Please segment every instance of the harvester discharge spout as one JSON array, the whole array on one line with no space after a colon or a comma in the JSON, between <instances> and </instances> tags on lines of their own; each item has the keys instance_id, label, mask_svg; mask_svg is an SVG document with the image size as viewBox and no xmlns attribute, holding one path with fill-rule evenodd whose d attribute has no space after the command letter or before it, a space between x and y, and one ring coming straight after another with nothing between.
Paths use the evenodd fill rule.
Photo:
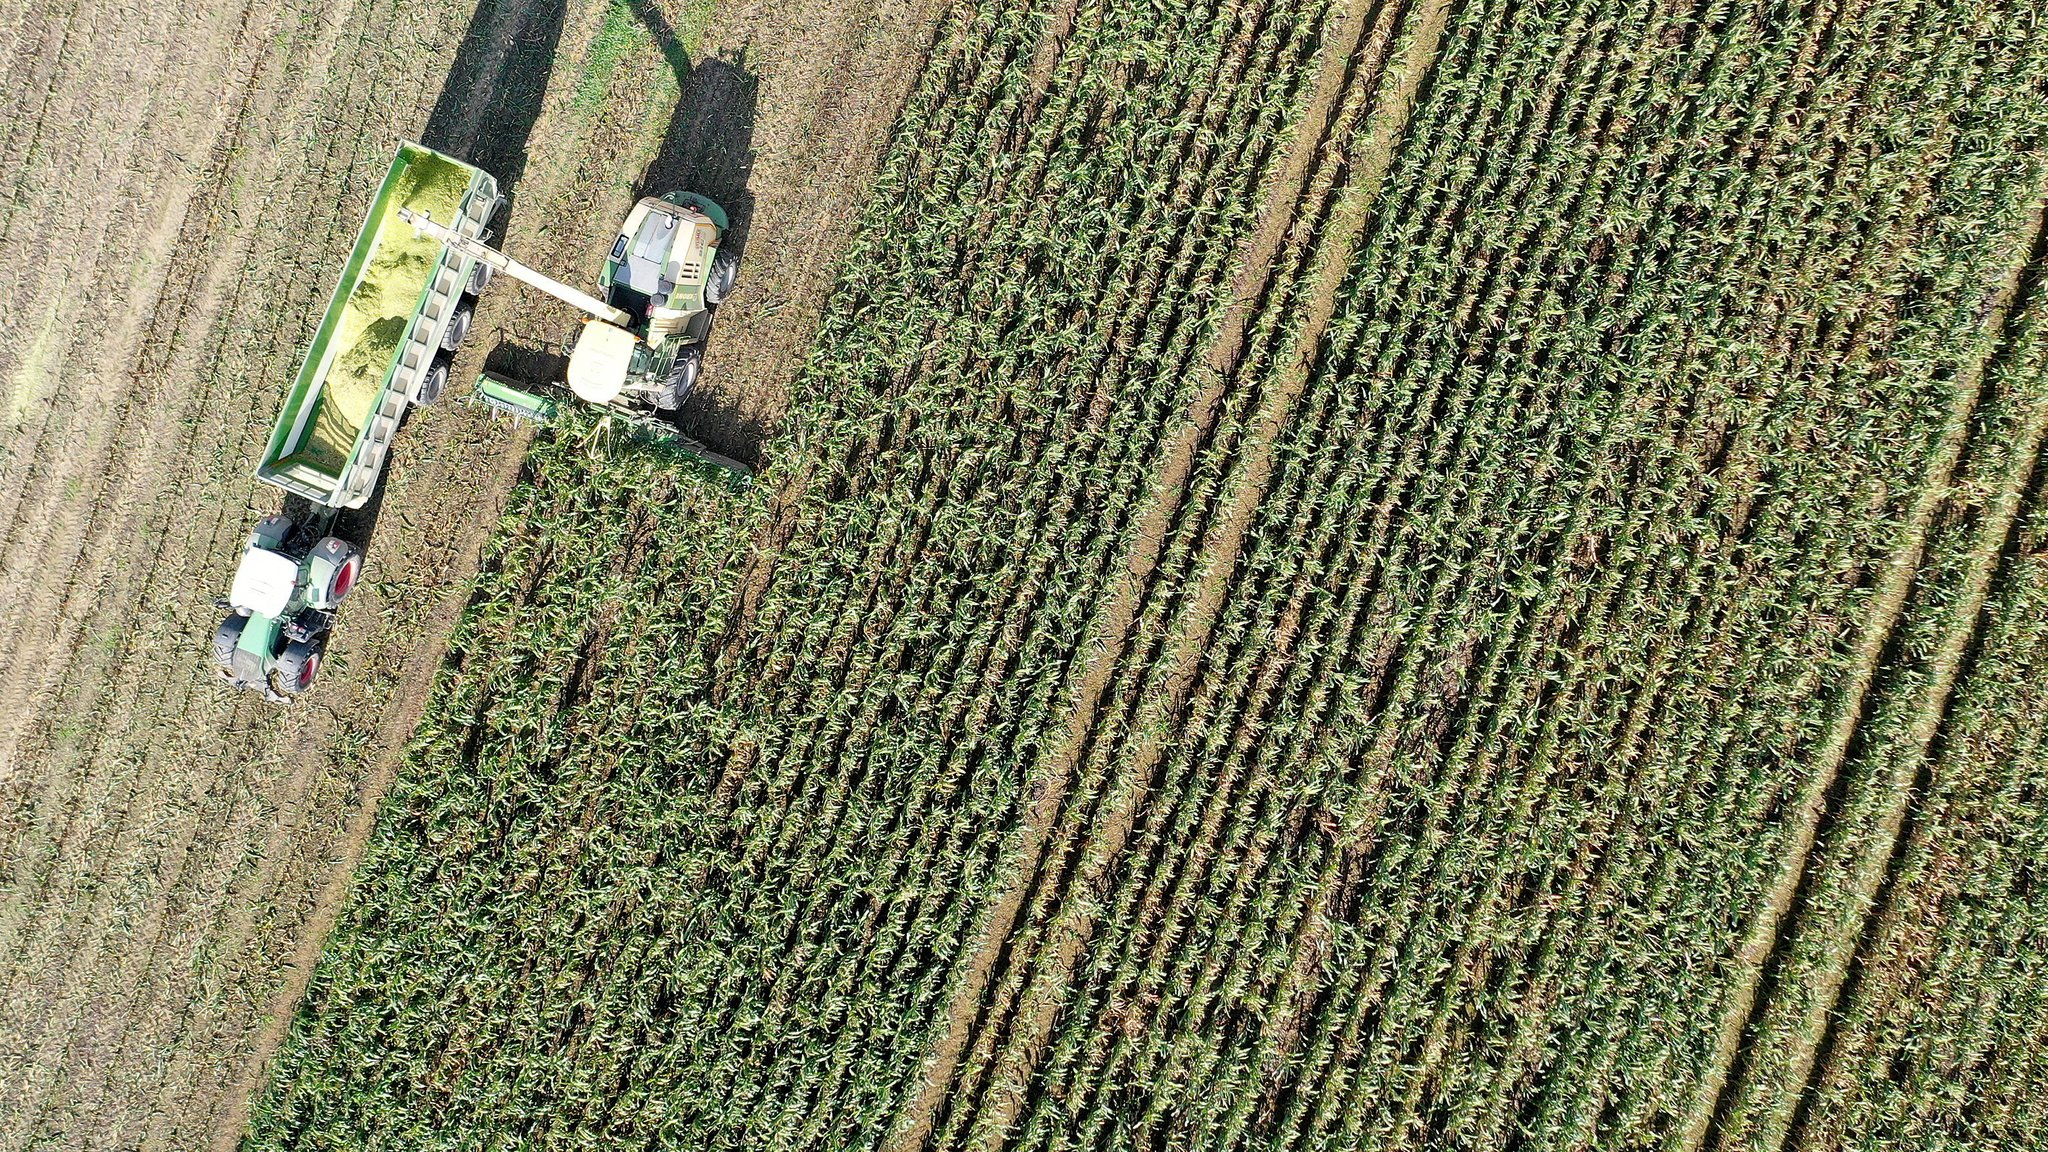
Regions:
<instances>
[{"instance_id":1,"label":"harvester discharge spout","mask_svg":"<svg viewBox=\"0 0 2048 1152\"><path fill-rule=\"evenodd\" d=\"M433 220L431 215L401 208L398 217L422 235L429 236L463 255L500 273L538 289L604 322L620 327L631 327L634 318L622 309L616 308L595 296L539 272L481 241L464 236Z\"/></svg>"}]
</instances>

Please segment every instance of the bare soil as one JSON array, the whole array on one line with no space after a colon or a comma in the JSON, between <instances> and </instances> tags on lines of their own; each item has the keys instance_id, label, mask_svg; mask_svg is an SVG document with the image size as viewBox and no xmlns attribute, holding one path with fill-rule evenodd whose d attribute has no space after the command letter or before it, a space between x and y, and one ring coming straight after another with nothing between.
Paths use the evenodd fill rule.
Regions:
<instances>
[{"instance_id":1,"label":"bare soil","mask_svg":"<svg viewBox=\"0 0 2048 1152\"><path fill-rule=\"evenodd\" d=\"M530 262L577 282L593 279L601 243L636 195L662 180L708 192L734 211L742 285L719 311L699 394L688 413L722 449L754 459L775 427L886 135L923 55L937 11L929 0L848 8L809 0L718 5L700 31L679 25L681 5L634 4L647 33L594 100L578 100L580 70L607 3L492 0L444 14L388 1L205 3L174 21L138 21L117 5L10 5L0 24L0 325L15 337L0 354L0 708L0 1147L228 1147L344 896L396 758L425 704L465 590L519 467L526 435L459 404L419 412L399 435L382 497L343 522L369 549L367 577L343 611L320 687L288 711L233 692L212 678L204 653L244 532L280 500L249 473L390 152L408 136L485 165L512 189L505 242ZM573 316L502 286L486 298L456 374L459 389L485 363L546 370Z\"/></svg>"}]
</instances>

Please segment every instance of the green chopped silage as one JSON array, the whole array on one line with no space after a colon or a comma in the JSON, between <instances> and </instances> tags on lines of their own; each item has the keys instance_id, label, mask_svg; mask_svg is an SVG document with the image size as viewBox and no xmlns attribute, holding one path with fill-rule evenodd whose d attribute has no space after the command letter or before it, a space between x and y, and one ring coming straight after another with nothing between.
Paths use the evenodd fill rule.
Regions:
<instances>
[{"instance_id":1,"label":"green chopped silage","mask_svg":"<svg viewBox=\"0 0 2048 1152\"><path fill-rule=\"evenodd\" d=\"M369 419L441 248L436 240L418 235L396 215L401 207L427 213L444 224L452 220L470 181L470 170L445 158L422 152L409 152L410 162L384 202L374 233L374 246L355 283L329 346L332 352L313 423L299 450L287 459L337 477L347 463L365 422Z\"/></svg>"}]
</instances>

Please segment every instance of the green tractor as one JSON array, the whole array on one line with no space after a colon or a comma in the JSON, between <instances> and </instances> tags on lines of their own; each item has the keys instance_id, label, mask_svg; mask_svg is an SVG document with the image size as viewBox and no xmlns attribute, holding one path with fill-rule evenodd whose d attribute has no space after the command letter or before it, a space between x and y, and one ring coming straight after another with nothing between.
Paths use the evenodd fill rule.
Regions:
<instances>
[{"instance_id":1,"label":"green tractor","mask_svg":"<svg viewBox=\"0 0 2048 1152\"><path fill-rule=\"evenodd\" d=\"M274 702L284 702L310 688L318 672L335 610L357 582L362 566L360 549L310 522L302 525L283 515L271 515L258 522L248 538L228 596L216 605L230 611L214 633L212 652L219 674L239 688L258 691Z\"/></svg>"}]
</instances>

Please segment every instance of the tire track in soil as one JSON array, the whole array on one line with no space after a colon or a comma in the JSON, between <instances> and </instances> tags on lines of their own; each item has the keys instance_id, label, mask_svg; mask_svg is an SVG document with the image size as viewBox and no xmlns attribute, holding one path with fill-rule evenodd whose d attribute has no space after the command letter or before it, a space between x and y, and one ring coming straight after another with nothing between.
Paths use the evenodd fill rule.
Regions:
<instances>
[{"instance_id":1,"label":"tire track in soil","mask_svg":"<svg viewBox=\"0 0 2048 1152\"><path fill-rule=\"evenodd\" d=\"M1733 1103L1734 1075L1742 1057L1742 1042L1755 1014L1765 976L1775 965L1795 926L1785 917L1801 900L1818 837L1840 774L1855 744L1872 688L1912 592L1937 512L1945 503L1973 432L1973 419L1982 398L1985 370L2007 341L2007 330L2029 261L2042 242L2043 210L2037 205L2019 235L2033 238L1988 300L1980 345L1955 377L1953 402L1899 542L1887 560L1857 643L1841 707L1817 755L1809 780L1790 816L1791 836L1779 856L1778 874L1734 956L1741 971L1731 979L1732 997L1722 1011L1718 1042L1707 1073L1679 1129L1675 1147L1695 1152L1720 1135L1718 1128ZM1881 848L1888 860L1899 828L1893 824ZM1796 1058L1810 1067L1812 1051ZM1911 796L1901 796L1900 819Z\"/></svg>"},{"instance_id":2,"label":"tire track in soil","mask_svg":"<svg viewBox=\"0 0 2048 1152\"><path fill-rule=\"evenodd\" d=\"M206 536L206 544L203 551L211 560L217 561L229 554L221 549L236 536L244 525L244 509L238 506L239 502L216 498L201 502L201 507L212 507L217 509L213 531L209 534L201 533ZM135 809L138 796L150 795L160 799L165 798L160 788L155 787L151 780L135 780L130 773L116 773L110 772L103 775L119 779L125 779L129 785L127 799L121 802L122 807ZM189 757L184 761L189 772L202 761L210 763L235 762L239 757L238 752L254 752L248 746L248 740L239 741L244 747L238 750L233 750L210 757L198 756ZM92 759L101 759L110 754L118 759L123 751L117 746L111 747L103 740L97 748L73 749L83 755L70 757L75 760ZM168 571L162 571L162 565L153 566L152 575L168 579L181 584L187 582L186 574L181 570L183 565L173 563ZM105 673L104 679L120 687L141 687L132 674L132 670L128 670L128 682L124 684L118 681L124 671L118 663ZM125 728L129 733L145 732L149 730L149 718L137 716L132 711L127 718L131 723L113 726L118 729ZM167 714L159 712L155 718L160 721L167 719L172 723L168 725L159 724L160 730L174 730L181 714L174 709ZM179 864L172 871L173 880L168 892L183 884L188 870L184 864ZM279 342L273 340L269 356L296 355L296 347L286 347L281 352ZM272 301L258 299L248 305L260 312L277 311ZM137 860L133 859L123 866L124 873L138 865L146 871L150 868L147 857ZM267 721L275 716L263 708L245 709L244 715L260 716ZM173 627L177 650L184 650L184 628ZM205 463L203 456L186 462L185 467L201 469L203 478ZM197 405L200 410L219 415L220 408L201 402ZM216 785L205 799L207 803L218 802L219 789ZM152 816L154 805L146 805L136 810L145 818ZM199 457L189 450L181 454L174 449L169 450L174 459L180 457ZM351 148L361 148L364 134L357 132ZM217 342L206 356L210 359L219 355L220 346ZM191 306L189 302L177 310L181 321ZM256 420L268 425L261 413L252 413L252 425ZM343 163L353 165L357 158L352 154L341 159ZM296 345L296 340L289 332L283 339L291 345ZM341 28L341 22L330 22L330 27L336 29ZM152 759L161 759L152 751L144 754ZM247 480L241 480L235 487L247 487ZM92 692L86 691L85 698L89 701L93 700ZM136 738L132 734L127 742L132 746ZM109 737L116 739L121 735L117 730ZM237 451L234 456L239 459L245 454ZM205 328L210 322L202 320L200 325ZM161 623L161 620L149 619L150 623ZM384 145L380 141L377 147L380 152ZM160 508L159 514L171 515ZM237 423L229 419L220 423ZM152 823L161 822L159 815ZM189 718L184 726L191 727ZM208 305L209 315L214 305ZM175 559L189 560L189 556ZM191 804L187 801L185 805L189 810ZM212 701L210 696L201 699ZM208 725L206 730L211 731L212 726ZM175 392L170 399L176 400ZM260 409L265 404L256 404ZM237 262L228 260L231 265ZM222 485L212 484L216 488ZM195 680L200 677L189 677ZM162 838L157 836L159 843ZM158 556L163 556L160 550ZM220 566L215 562L214 567ZM162 775L160 770L157 777Z\"/></svg>"},{"instance_id":3,"label":"tire track in soil","mask_svg":"<svg viewBox=\"0 0 2048 1152\"><path fill-rule=\"evenodd\" d=\"M254 947L258 921L272 918L276 894L305 890L310 885L290 869L304 860L306 843L320 843L317 825L309 829L307 815L346 805L319 786L344 770L346 757L331 750L364 735L328 710L308 716L303 714L277 728L274 739L286 749L263 758L269 766L290 765L275 781L274 803L280 814L266 831L245 817L236 837L193 836L163 890L162 900L180 908L177 916L159 923L143 971L154 969L158 952L166 946L186 947L195 936L220 953L240 957ZM201 1062L190 1058L195 1052L230 1053L246 1042L248 1022L240 1033L227 1036L219 1026L219 988L202 985L195 994L206 999L214 1031L202 1041L190 1035L197 1018L188 1006L163 1003L161 986L139 999L137 1011L129 1013L119 1039L125 1056L140 1062L152 1048L176 1053L163 1093L168 1099L206 1098L218 1111L222 1095L195 1097ZM350 147L330 150L321 163L340 163L341 185L350 187L349 176L371 171L387 146L390 115L421 106L431 72L423 72L413 93L405 93L386 82L379 93L388 102L358 115ZM229 558L251 512L219 501L225 512L211 529L204 552L212 557ZM380 652L373 636L345 633L338 648L344 656L363 655L374 668L392 665L391 654ZM375 684L337 680L332 689L365 695L341 711L375 717L379 703ZM254 865L239 865L225 885L214 885L229 852L260 839ZM330 246L347 242L358 214L338 210L330 227ZM386 609L387 634L405 634L407 621ZM271 355L296 357L298 344L287 335L285 343L273 347ZM431 669L439 661L423 652L401 666ZM339 83L375 82L374 71L346 73ZM275 972L276 959L258 954L254 968ZM455 532L446 548L458 551L466 538ZM517 460L497 454L508 472ZM343 107L369 108L358 101L345 100ZM267 404L256 416L266 426ZM358 603L351 616L360 620L363 606ZM425 429L414 429L411 438L418 440ZM387 713L383 730L389 732L391 713ZM207 804L223 802L210 794ZM318 310L314 300L304 310ZM432 46L415 42L415 50Z\"/></svg>"},{"instance_id":4,"label":"tire track in soil","mask_svg":"<svg viewBox=\"0 0 2048 1152\"><path fill-rule=\"evenodd\" d=\"M947 1028L928 1058L922 1085L888 1143L897 1152L926 1148L971 1040L985 1023L985 999L1001 971L1023 961L1011 956L1012 934L1052 855L1054 825L1073 773L1093 737L1103 699L1130 642L1196 461L1213 436L1257 311L1281 271L1278 258L1293 228L1318 157L1336 146L1330 139L1343 97L1357 83L1394 83L1371 111L1373 127L1328 233L1314 240L1323 253L1309 319L1275 388L1255 419L1240 487L1222 521L1211 525L1202 555L1209 561L1196 594L1195 620L1213 622L1241 538L1270 470L1272 438L1306 379L1310 356L1336 307L1336 293L1376 191L1433 57L1449 8L1448 0L1425 0L1414 37L1389 73L1384 55L1360 65L1377 32L1384 41L1409 9L1404 4L1355 2L1332 15L1312 96L1254 234L1248 239L1223 320L1206 361L1211 375L1163 455L1124 570L1102 610L1062 745L1038 771L1009 888L992 905L947 1013ZM1019 1058L992 1073L982 1095L997 1102L990 1114L976 1117L974 1133L1000 1133L1009 1126L1090 926L1072 889L1090 887L1085 876L1067 888L1068 923L1052 931L1056 952L1044 994L1014 1009L1012 1031L1021 1025L1029 1038ZM1106 864L1121 846L1143 792L1140 768L1117 783L1114 801L1087 849L1086 858ZM1175 683L1183 686L1201 650L1199 622L1174 653Z\"/></svg>"},{"instance_id":5,"label":"tire track in soil","mask_svg":"<svg viewBox=\"0 0 2048 1152\"><path fill-rule=\"evenodd\" d=\"M40 695L7 700L13 719L24 723L23 731L27 731L29 722L38 721L45 725L57 716L49 706L53 701L47 696ZM161 265L169 236L175 233L178 214L172 214L154 226L143 245L150 263ZM127 363L148 324L133 324L133 334L117 342L115 360L123 364ZM147 316L147 295L162 281L156 277L141 282L135 304ZM167 195L183 209L190 184L182 189L175 183ZM76 563L62 573L65 587L74 587L81 583ZM88 502L88 520L106 504L103 492ZM19 765L23 759L14 755L14 749L9 749L7 763ZM30 781L24 781L22 794L9 798L18 801L25 798ZM8 613L20 611L18 603L10 602ZM18 874L16 892L23 892ZM5 941L4 933L0 933L0 941ZM63 714L75 714L72 709Z\"/></svg>"},{"instance_id":6,"label":"tire track in soil","mask_svg":"<svg viewBox=\"0 0 2048 1152\"><path fill-rule=\"evenodd\" d=\"M1985 627L1985 608L2018 526L2026 494L2033 488L2044 439L2048 439L2048 398L2036 397L2028 408L2010 457L1972 543L1960 598L1934 606L1955 620L1926 664L1934 671L1907 734L1910 744L1876 786L1888 798L1875 836L1858 844L1851 867L1850 906L1860 909L1853 931L1826 947L1826 965L1812 976L1814 991L1800 1016L1799 1043L1783 1055L1776 1083L1762 1081L1755 1059L1739 1057L1707 1138L1719 1148L1784 1147L1793 1127L1795 1107L1814 1089L1819 1054L1828 1043L1851 964L1862 951L1879 913L1879 894L1888 887L1910 810L1922 790L1918 785L1949 717L1953 692ZM2048 199L2035 205L2020 232L2020 258L1994 293L1979 354L1957 379L1958 390L1977 396L1979 408L1989 387L1983 379L1990 365L2013 346L2013 322L2039 299L2048 221ZM1781 969L1804 921L1795 913L1786 923L1764 968L1768 974ZM1940 497L1930 523L1954 500L1969 502L1977 496L1968 487L1955 488L1953 474L1931 487ZM1771 1011L1773 996L1766 994L1744 1027L1745 1035ZM1855 758L1859 741L1852 737L1844 761ZM1804 907L1805 880L1791 907ZM1737 1112L1763 1110L1760 1123ZM1910 587L1900 615L1915 606Z\"/></svg>"},{"instance_id":7,"label":"tire track in soil","mask_svg":"<svg viewBox=\"0 0 2048 1152\"><path fill-rule=\"evenodd\" d=\"M142 951L144 976L154 968L154 954L166 923L164 901L173 897L187 878L192 837L166 837L162 832L181 809L190 812L195 793L207 793L206 802L218 796L219 788L165 788L179 773L219 779L206 766L237 762L248 748L220 748L214 732L222 725L201 722L207 737L185 748L186 756L169 756L147 734L193 729L191 713L165 703L190 698L159 684L155 693L142 692L144 685L155 680L152 657L161 657L162 646L135 639L144 634L159 639L168 630L173 651L184 651L184 627L146 610L107 633L130 638L125 652L73 651L69 657L86 659L65 676L64 712L98 718L91 741L58 743L42 750L45 763L147 762L150 775L104 771L86 774L126 785L125 794L106 793L72 802L66 824L77 824L76 803L89 802L101 814L81 834L105 846L67 851L57 861L74 860L49 878L71 886L88 883L97 895L83 925L77 916L60 918L55 927L61 934L86 930L85 946L58 944L58 954L69 954L61 971L86 972L84 989L66 993L66 998L100 1006L87 1025L72 1019L68 1044L94 1067L103 1067L107 1058L105 1028L125 1029L134 1013L106 1012L104 1006L125 996L148 999L164 991L161 983L132 982L123 975L127 964L96 972L93 958L106 941L108 929L157 935ZM158 475L174 476L206 468L206 455L195 451L197 436L212 426L240 424L227 416L237 407L261 409L269 394L243 398L241 405L199 402L198 409L220 420L186 420L186 437L178 438L176 412L193 402L190 383L162 373L169 362L150 365L154 355L144 358L129 407L123 410L151 428L144 466L106 477L111 484L92 500L92 517L106 517L111 530L93 534L95 540L115 539L114 551L104 546L93 556L80 556L81 567L90 562L99 571L79 582L105 601L130 608L160 602L154 595L156 583L170 583L170 601L193 581L189 569L195 554L216 562L225 554L216 546L240 532L243 509L230 500L210 499L190 505L151 500ZM218 325L224 286L236 278L219 274L223 265L241 268L240 260L208 260L203 267L183 269L184 282L161 293L152 326L166 335L152 344L170 343L194 325L216 337L205 355L210 361L221 354L220 334L233 326ZM124 896L125 889L110 889L94 876L112 871L135 879L146 873L171 879L144 908L117 911L105 905ZM203 531L204 549L166 553L180 538L179 520L204 507L215 509L211 534ZM180 247L199 248L223 203L209 196L201 204ZM149 558L138 565L117 550L121 541L150 546ZM148 530L129 533L124 521L139 514L153 522ZM265 298L248 304L259 312L274 311L273 302ZM142 699L156 705L153 717L137 714ZM210 150L217 160L232 152L225 141ZM92 1082L89 1067L84 1078L70 1080L67 1091ZM292 355L274 339L268 355ZM121 688L137 689L130 700L105 700L106 695L129 696ZM216 376L203 383L202 391L211 391L220 383ZM244 45L261 42L262 35L244 35ZM196 182L218 188L223 181L204 178ZM66 829L58 839L60 847L74 838ZM271 719L259 709L244 714ZM251 427L262 413L251 411ZM145 581L141 586L127 587L131 580ZM249 84L258 69L251 65ZM230 115L224 123L240 123ZM222 109L236 106L231 98Z\"/></svg>"},{"instance_id":8,"label":"tire track in soil","mask_svg":"<svg viewBox=\"0 0 2048 1152\"><path fill-rule=\"evenodd\" d=\"M1306 322L1280 356L1259 407L1233 454L1221 513L1202 527L1197 574L1154 667L1159 687L1138 701L1138 714L1125 728L1132 736L1075 864L1058 893L1059 905L1046 932L1051 963L1033 957L1032 984L1021 995L1006 1041L1007 1057L989 1077L994 1109L976 1118L975 1130L992 1144L1010 1126L1026 1098L1026 1087L1052 1031L1077 964L1091 937L1097 919L1093 899L1121 854L1170 739L1171 721L1183 708L1230 587L1253 516L1271 478L1277 438L1307 382L1322 335L1340 304L1338 293L1417 94L1430 71L1450 7L1449 0L1428 0L1417 7L1418 21L1388 79L1394 86L1376 99L1351 180L1316 247ZM1073 747L1076 764L1099 734L1093 725Z\"/></svg>"}]
</instances>

